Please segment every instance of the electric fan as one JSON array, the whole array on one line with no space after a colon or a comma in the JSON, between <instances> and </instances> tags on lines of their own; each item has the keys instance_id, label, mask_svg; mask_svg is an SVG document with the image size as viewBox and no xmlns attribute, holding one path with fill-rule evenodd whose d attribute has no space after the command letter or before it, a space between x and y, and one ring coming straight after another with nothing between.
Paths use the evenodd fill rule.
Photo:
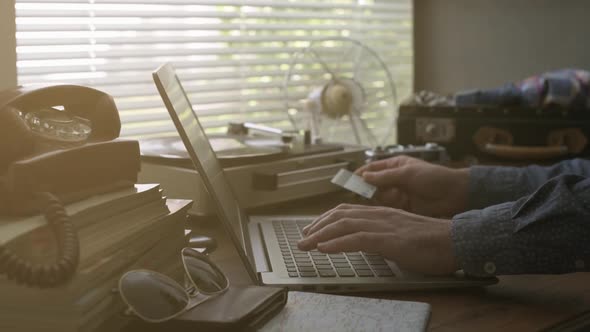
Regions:
<instances>
[{"instance_id":1,"label":"electric fan","mask_svg":"<svg viewBox=\"0 0 590 332\"><path fill-rule=\"evenodd\" d=\"M308 46L293 54L283 84L284 101L288 117L295 129L310 129L315 140L358 144L373 148L394 143L394 133L397 116L397 99L395 86L390 72L384 62L375 51L359 41L344 37L334 37L334 38L311 41Z\"/></svg>"}]
</instances>

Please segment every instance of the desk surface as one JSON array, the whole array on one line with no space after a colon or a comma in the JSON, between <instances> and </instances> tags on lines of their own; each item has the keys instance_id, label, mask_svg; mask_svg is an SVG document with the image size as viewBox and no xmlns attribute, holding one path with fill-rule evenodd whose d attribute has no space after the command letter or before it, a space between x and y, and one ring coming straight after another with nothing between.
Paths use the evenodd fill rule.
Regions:
<instances>
[{"instance_id":1,"label":"desk surface","mask_svg":"<svg viewBox=\"0 0 590 332\"><path fill-rule=\"evenodd\" d=\"M433 309L429 326L430 331L499 331L536 331L546 328L590 309L590 273L574 273L563 275L526 275L501 277L498 284L483 288L460 289L429 291L412 291L375 294L357 294L361 296L386 298L399 300L418 301L430 303ZM211 224L199 224L194 233L206 234L217 239L219 247L212 256L228 276L232 284L252 284L229 238L218 227Z\"/></svg>"}]
</instances>

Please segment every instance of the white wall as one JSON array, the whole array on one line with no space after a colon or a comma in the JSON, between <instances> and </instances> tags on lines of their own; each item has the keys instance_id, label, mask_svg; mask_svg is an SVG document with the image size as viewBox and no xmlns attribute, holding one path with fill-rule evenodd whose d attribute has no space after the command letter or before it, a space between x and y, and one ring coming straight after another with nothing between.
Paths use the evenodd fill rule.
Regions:
<instances>
[{"instance_id":1,"label":"white wall","mask_svg":"<svg viewBox=\"0 0 590 332\"><path fill-rule=\"evenodd\" d=\"M461 89L481 87L493 87L509 81L519 80L531 74L564 67L577 67L590 70L590 1L583 0L415 0L415 45L416 49L415 70L415 90L425 89L447 94Z\"/></svg>"},{"instance_id":2,"label":"white wall","mask_svg":"<svg viewBox=\"0 0 590 332\"><path fill-rule=\"evenodd\" d=\"M14 7L14 0L0 0L0 89L10 88L16 86L16 53L15 49L16 45L15 38Z\"/></svg>"}]
</instances>

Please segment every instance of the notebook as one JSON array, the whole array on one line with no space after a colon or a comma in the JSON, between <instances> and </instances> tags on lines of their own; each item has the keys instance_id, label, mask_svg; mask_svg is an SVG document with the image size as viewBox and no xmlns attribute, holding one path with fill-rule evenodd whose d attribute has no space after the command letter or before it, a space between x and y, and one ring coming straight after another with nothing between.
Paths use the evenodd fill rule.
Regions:
<instances>
[{"instance_id":1,"label":"notebook","mask_svg":"<svg viewBox=\"0 0 590 332\"><path fill-rule=\"evenodd\" d=\"M264 332L287 332L312 331L333 332L360 331L391 331L406 332L425 331L430 317L430 305L426 303L334 295L291 291L288 295L287 304L279 313L263 326L259 331Z\"/></svg>"},{"instance_id":2,"label":"notebook","mask_svg":"<svg viewBox=\"0 0 590 332\"><path fill-rule=\"evenodd\" d=\"M170 64L165 64L153 73L154 81L193 163L214 203L218 218L231 238L253 281L261 285L285 286L292 290L331 292L340 292L435 288L483 285L493 283L496 279L471 279L459 275L446 277L429 277L408 273L401 270L392 262L385 260L377 254L360 252L332 254L328 255L315 250L308 252L297 249L297 241L302 237L302 228L314 220L315 216L295 215L271 216L248 216L240 205L230 185L174 69Z\"/></svg>"}]
</instances>

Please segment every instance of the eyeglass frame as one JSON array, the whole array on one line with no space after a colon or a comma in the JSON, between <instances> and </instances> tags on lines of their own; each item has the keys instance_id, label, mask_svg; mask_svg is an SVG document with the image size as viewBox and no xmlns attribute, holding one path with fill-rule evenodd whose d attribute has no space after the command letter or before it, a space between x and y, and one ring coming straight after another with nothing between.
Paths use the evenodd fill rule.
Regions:
<instances>
[{"instance_id":1,"label":"eyeglass frame","mask_svg":"<svg viewBox=\"0 0 590 332\"><path fill-rule=\"evenodd\" d=\"M117 289L121 298L128 308L124 311L126 315L135 315L147 322L154 323L159 323L168 321L177 317L183 314L208 300L224 293L229 289L230 284L229 280L225 274L214 262L210 260L209 256L200 252L193 248L189 247L184 247L181 251L181 256L186 279L188 276L188 278L192 287L187 288L168 276L156 271L145 269L136 269L125 272L119 279ZM125 297L124 292L121 291L122 281L127 275L136 272L148 272L179 286L183 289L188 299L187 304L184 308L177 313L165 318L157 319L152 319L144 316L137 311L129 302ZM225 284L226 286L221 290L214 292L206 292L201 290L194 282L188 270L184 254L185 250L190 250L192 255L196 255L196 258L201 259L212 267L217 272L224 277ZM205 295L205 297L200 299L196 299L201 295Z\"/></svg>"}]
</instances>

